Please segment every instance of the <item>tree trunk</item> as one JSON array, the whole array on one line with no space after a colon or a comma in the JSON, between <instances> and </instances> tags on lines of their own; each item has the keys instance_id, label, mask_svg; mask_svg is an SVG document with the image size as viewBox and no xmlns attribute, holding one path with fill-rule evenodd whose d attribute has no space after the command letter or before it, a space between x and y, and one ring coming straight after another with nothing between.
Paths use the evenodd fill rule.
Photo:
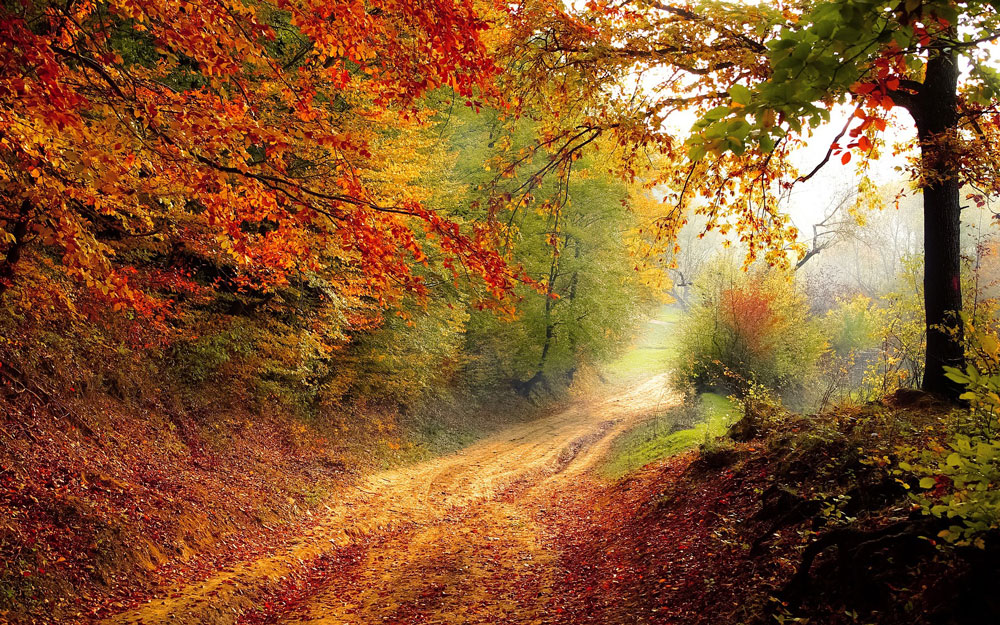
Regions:
<instances>
[{"instance_id":1,"label":"tree trunk","mask_svg":"<svg viewBox=\"0 0 1000 625\"><path fill-rule=\"evenodd\" d=\"M0 264L0 299L12 284L14 279L16 266L20 259L27 237L31 204L25 199L21 205L18 219L14 224L11 234L13 238Z\"/></svg>"},{"instance_id":2,"label":"tree trunk","mask_svg":"<svg viewBox=\"0 0 1000 625\"><path fill-rule=\"evenodd\" d=\"M955 155L952 146L958 122L957 93L958 68L954 54L939 54L928 61L925 80L916 100L914 114L921 146L921 164L924 183L923 189L925 258L924 281L925 314L927 329L925 370L922 386L924 390L956 400L962 390L960 386L945 377L944 366L964 367L962 327L957 315L962 310L960 228L960 179Z\"/></svg>"},{"instance_id":3,"label":"tree trunk","mask_svg":"<svg viewBox=\"0 0 1000 625\"><path fill-rule=\"evenodd\" d=\"M572 364L567 374L568 379L571 383L580 363L580 358L577 352L578 346L577 334L579 330L578 324L581 319L575 316L575 302L577 294L578 281L579 277L579 269L572 271L568 294L568 302L570 309L570 314L574 319L574 323L569 329L569 349L572 360ZM572 240L574 247L574 266L578 268L581 255L580 244L578 239L566 235L565 242L566 246Z\"/></svg>"},{"instance_id":4,"label":"tree trunk","mask_svg":"<svg viewBox=\"0 0 1000 625\"><path fill-rule=\"evenodd\" d=\"M519 385L522 394L527 397L535 386L540 383L548 384L545 375L545 369L549 353L554 341L555 323L552 318L552 312L555 305L555 282L558 275L560 254L558 245L554 243L552 253L544 304L544 317L545 331L541 354L535 374L527 381ZM556 212L553 230L558 231L560 214Z\"/></svg>"}]
</instances>

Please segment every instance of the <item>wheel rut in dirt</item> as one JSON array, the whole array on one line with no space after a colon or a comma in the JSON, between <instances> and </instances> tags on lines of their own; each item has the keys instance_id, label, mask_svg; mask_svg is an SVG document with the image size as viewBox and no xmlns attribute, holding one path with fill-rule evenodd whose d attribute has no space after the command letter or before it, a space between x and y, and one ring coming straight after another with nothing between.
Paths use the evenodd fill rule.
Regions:
<instances>
[{"instance_id":1,"label":"wheel rut in dirt","mask_svg":"<svg viewBox=\"0 0 1000 625\"><path fill-rule=\"evenodd\" d=\"M108 623L188 623L195 624L280 623L540 623L553 582L555 555L535 520L553 492L573 487L575 479L598 463L615 436L642 418L676 400L665 392L667 377L661 374L620 390L609 397L577 400L557 414L514 426L454 454L412 466L373 475L332 500L326 517L311 532L270 556L222 571L202 582L171 590L167 595L114 618ZM299 573L303 566L311 570L304 583Z\"/></svg>"}]
</instances>

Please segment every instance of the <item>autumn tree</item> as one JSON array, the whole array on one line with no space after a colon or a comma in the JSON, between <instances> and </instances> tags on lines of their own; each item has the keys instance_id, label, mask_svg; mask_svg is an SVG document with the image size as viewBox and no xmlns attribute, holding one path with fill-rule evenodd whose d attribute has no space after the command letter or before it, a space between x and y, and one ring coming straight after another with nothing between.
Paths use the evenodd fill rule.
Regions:
<instances>
[{"instance_id":1,"label":"autumn tree","mask_svg":"<svg viewBox=\"0 0 1000 625\"><path fill-rule=\"evenodd\" d=\"M363 297L381 306L407 292L426 295L424 280L414 269L435 249L454 275L478 276L488 298L508 291L517 279L493 248L490 230L470 218L463 226L428 205L417 166L432 155L418 138L430 115L419 99L431 89L449 89L464 103L490 93L494 69L480 36L486 26L470 2L462 0L347 2L328 3L294 0L265 3L220 0L197 4L173 0L5 3L0 11L0 292L39 284L35 269L49 262L111 308L133 310L150 321L169 313L177 292L155 287L163 281L136 271L135 258L195 258L214 268L215 283L233 291L266 293L295 281L310 281L327 301Z\"/></svg>"},{"instance_id":2,"label":"autumn tree","mask_svg":"<svg viewBox=\"0 0 1000 625\"><path fill-rule=\"evenodd\" d=\"M648 152L661 157L648 183L669 188L668 204L674 207L663 220L663 234L670 236L685 223L688 209L708 216L707 228L735 235L748 248L748 262L760 257L775 265L789 264L788 252L807 253L779 199L793 184L809 179L833 159L846 165L855 153L862 175L883 149L884 131L900 117L891 114L898 107L911 117L919 153L911 172L923 192L925 210L927 367L923 388L955 397L957 389L944 376L943 367L963 362L961 329L955 317L961 309L959 270L960 187L972 183L984 193L995 191L996 71L988 64L985 44L998 38L997 2L841 0L780 5L708 2L676 5L654 0L627 2L591 2L578 11L547 0L523 2L512 12L521 29L511 42L510 56L538 73L537 92L554 110L552 127L539 143L564 138L566 159L596 135L603 135L635 157L620 173L634 177ZM810 171L798 171L787 158L840 110L852 114L822 160ZM669 120L692 112L702 118L690 134L676 133Z\"/></svg>"},{"instance_id":3,"label":"autumn tree","mask_svg":"<svg viewBox=\"0 0 1000 625\"><path fill-rule=\"evenodd\" d=\"M486 386L497 376L525 396L566 386L580 366L598 363L618 354L627 341L643 307L651 301L652 284L649 275L636 271L635 243L632 236L641 220L627 186L607 172L608 157L599 153L577 162L572 177L503 175L502 165L513 155L525 156L531 163L525 172L546 167L550 153L528 149L538 125L527 117L513 118L500 109L484 110L480 115L452 114L443 131L458 151L454 179L466 182L465 194L490 207L502 227L510 258L530 276L534 284L520 288L516 315L508 319L474 310L468 325L467 349L470 365Z\"/></svg>"},{"instance_id":4,"label":"autumn tree","mask_svg":"<svg viewBox=\"0 0 1000 625\"><path fill-rule=\"evenodd\" d=\"M717 120L703 124L703 132L691 149L742 150L752 141L762 153L800 128L803 122L817 124L828 119L831 103L853 103L855 112L826 155L838 154L845 165L854 149L868 159L877 149L872 143L887 126L886 113L898 105L907 111L915 126L920 157L914 169L924 201L924 293L927 335L923 389L955 397L960 390L944 376L944 367L963 364L962 327L957 315L962 310L960 222L960 190L964 183L994 188L993 175L982 176L978 165L963 167L963 161L991 154L991 141L983 126L995 124L995 82L982 44L1000 36L995 3L907 2L834 2L816 4L796 24L787 25L769 45L773 74L752 91L734 90L734 105ZM727 133L717 145L709 137L732 124L749 123L748 134L740 140L731 142ZM961 90L959 58L966 57L973 69Z\"/></svg>"}]
</instances>

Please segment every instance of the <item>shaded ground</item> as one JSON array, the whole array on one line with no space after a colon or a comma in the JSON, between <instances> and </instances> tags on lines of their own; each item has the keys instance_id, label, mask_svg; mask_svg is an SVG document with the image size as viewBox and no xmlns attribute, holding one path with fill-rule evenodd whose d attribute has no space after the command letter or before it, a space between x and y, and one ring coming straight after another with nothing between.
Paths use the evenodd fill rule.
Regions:
<instances>
[{"instance_id":1,"label":"shaded ground","mask_svg":"<svg viewBox=\"0 0 1000 625\"><path fill-rule=\"evenodd\" d=\"M554 619L552 590L564 580L558 559L558 544L543 520L554 497L580 489L614 437L641 419L675 401L666 391L666 376L659 375L634 384L607 399L580 400L558 414L513 427L453 455L372 476L354 490L330 501L328 513L304 535L269 557L237 565L109 620L113 623L221 623L252 622L309 623L545 623Z\"/></svg>"},{"instance_id":2,"label":"shaded ground","mask_svg":"<svg viewBox=\"0 0 1000 625\"><path fill-rule=\"evenodd\" d=\"M942 419L938 405L890 398L885 402L816 416L780 415L767 436L738 444L717 439L699 451L682 452L609 481L606 458L646 448L624 445L677 400L665 390L665 376L656 376L601 397L577 400L559 413L510 428L454 454L401 469L375 474L326 500L325 510L293 536L277 533L268 552L235 559L112 618L106 623L275 624L504 624L595 625L807 622L828 625L926 625L998 622L1000 542L989 536L984 549L939 549L932 538L939 528L907 502L905 486L888 471L900 436L925 437L935 433Z\"/></svg>"}]
</instances>

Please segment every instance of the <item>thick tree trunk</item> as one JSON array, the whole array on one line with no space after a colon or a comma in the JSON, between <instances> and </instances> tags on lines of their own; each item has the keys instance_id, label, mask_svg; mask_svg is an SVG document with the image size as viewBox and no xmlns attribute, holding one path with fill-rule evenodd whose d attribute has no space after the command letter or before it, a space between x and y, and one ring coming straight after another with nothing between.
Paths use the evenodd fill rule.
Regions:
<instances>
[{"instance_id":1,"label":"thick tree trunk","mask_svg":"<svg viewBox=\"0 0 1000 625\"><path fill-rule=\"evenodd\" d=\"M922 388L927 391L944 395L956 400L961 391L960 386L945 377L943 366L964 367L964 355L961 324L958 319L958 312L962 310L960 251L959 185L956 180L933 185L924 189L925 253L924 288L927 331L925 371Z\"/></svg>"},{"instance_id":2,"label":"thick tree trunk","mask_svg":"<svg viewBox=\"0 0 1000 625\"><path fill-rule=\"evenodd\" d=\"M924 290L927 331L925 370L922 389L957 400L962 388L945 377L944 366L964 367L964 352L961 325L957 315L962 310L960 228L960 177L952 146L958 122L957 95L958 68L954 54L941 54L929 60L923 86L916 100L914 113L921 145L921 162L923 173L924 232L925 252Z\"/></svg>"}]
</instances>

